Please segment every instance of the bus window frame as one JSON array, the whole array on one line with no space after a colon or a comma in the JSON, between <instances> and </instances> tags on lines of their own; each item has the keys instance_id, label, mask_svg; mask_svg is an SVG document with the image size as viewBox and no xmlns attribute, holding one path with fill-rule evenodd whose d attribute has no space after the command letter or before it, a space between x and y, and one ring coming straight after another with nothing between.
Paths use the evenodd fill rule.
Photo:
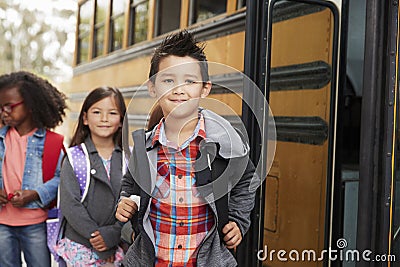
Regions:
<instances>
[{"instance_id":1,"label":"bus window frame","mask_svg":"<svg viewBox=\"0 0 400 267\"><path fill-rule=\"evenodd\" d=\"M148 11L147 20L147 24L149 27L151 17L148 12L152 9L151 4L153 3L149 0L140 0L137 2L133 1L135 0L130 0L129 7L129 25L127 29L128 33L128 46L132 46L136 44L144 41L148 39L149 37L149 31L147 28L147 35L145 40L136 41L135 38L135 25L136 13L135 11L138 6L146 3L147 1L148 8L147 13Z\"/></svg>"},{"instance_id":2,"label":"bus window frame","mask_svg":"<svg viewBox=\"0 0 400 267\"><path fill-rule=\"evenodd\" d=\"M92 35L93 29L93 20L94 12L96 1L94 0L85 0L78 3L78 16L77 14L78 19L76 29L76 48L77 46L76 52L76 56L75 65L86 63L90 61L92 57L92 52L93 44L92 46L93 33ZM83 6L91 3L91 9L92 9L90 13L92 14L89 19L89 28L87 31L83 32L80 31L81 20L81 10ZM85 59L81 59L82 41L87 37L88 37L87 48L87 54Z\"/></svg>"},{"instance_id":3,"label":"bus window frame","mask_svg":"<svg viewBox=\"0 0 400 267\"><path fill-rule=\"evenodd\" d=\"M154 13L154 23L153 36L151 37L155 38L159 36L163 35L178 29L180 28L182 22L181 21L181 15L183 8L184 0L179 0L180 2L180 10L178 20L178 27L169 31L163 32L161 32L161 28L160 26L162 18L162 6L161 2L165 0L156 0L154 4L154 8L155 12ZM174 0L176 1L178 0Z\"/></svg>"},{"instance_id":4,"label":"bus window frame","mask_svg":"<svg viewBox=\"0 0 400 267\"><path fill-rule=\"evenodd\" d=\"M102 56L106 55L108 51L108 47L106 39L108 38L109 30L108 24L109 22L110 13L111 7L110 9L111 0L104 0L105 2L105 15L104 20L100 21L98 21L98 14L99 8L100 6L98 4L99 0L94 0L95 3L93 19L93 28L92 55L92 59ZM104 30L102 38L98 39L98 33L102 30ZM98 41L104 45L98 49L97 44L97 40Z\"/></svg>"},{"instance_id":5,"label":"bus window frame","mask_svg":"<svg viewBox=\"0 0 400 267\"><path fill-rule=\"evenodd\" d=\"M217 17L228 13L228 10L229 0L224 0L226 1L225 6L225 11L221 13L217 14L215 14L212 16L202 20L196 21L193 20L195 19L194 17L196 13L195 8L195 2L200 0L189 0L188 13L188 17L187 15L188 20L187 25L190 26L200 24Z\"/></svg>"},{"instance_id":6,"label":"bus window frame","mask_svg":"<svg viewBox=\"0 0 400 267\"><path fill-rule=\"evenodd\" d=\"M110 7L110 15L109 24L110 24L108 33L106 33L109 37L108 51L107 52L109 53L120 50L124 47L124 37L126 29L125 27L126 15L126 3L128 3L124 0L123 2L125 3L124 8L121 12L114 14L114 3L119 0L111 0ZM120 47L119 47L115 49L114 44L115 38L114 40L115 22L122 17L123 17L124 23L124 27L122 33L122 38L121 42Z\"/></svg>"},{"instance_id":7,"label":"bus window frame","mask_svg":"<svg viewBox=\"0 0 400 267\"><path fill-rule=\"evenodd\" d=\"M237 2L236 9L239 10L246 7L247 3L246 2L248 1L244 0L237 0Z\"/></svg>"}]
</instances>

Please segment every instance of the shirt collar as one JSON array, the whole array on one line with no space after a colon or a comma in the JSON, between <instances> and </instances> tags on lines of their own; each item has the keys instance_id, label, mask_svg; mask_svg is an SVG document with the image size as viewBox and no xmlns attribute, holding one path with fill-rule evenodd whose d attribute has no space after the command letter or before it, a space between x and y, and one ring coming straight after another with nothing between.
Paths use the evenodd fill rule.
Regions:
<instances>
[{"instance_id":1,"label":"shirt collar","mask_svg":"<svg viewBox=\"0 0 400 267\"><path fill-rule=\"evenodd\" d=\"M84 142L87 149L88 153L96 153L98 152L90 136L91 135L88 135L85 140ZM119 152L122 151L118 144L115 144L114 150Z\"/></svg>"},{"instance_id":2,"label":"shirt collar","mask_svg":"<svg viewBox=\"0 0 400 267\"><path fill-rule=\"evenodd\" d=\"M181 149L185 147L192 141L197 137L198 137L202 139L206 139L205 125L204 120L203 114L199 113L199 118L197 124L193 133L181 146ZM168 146L169 144L165 134L165 122L164 118L162 118L156 128L154 135L152 139L152 146L153 148L156 144L158 142L164 146Z\"/></svg>"},{"instance_id":3,"label":"shirt collar","mask_svg":"<svg viewBox=\"0 0 400 267\"><path fill-rule=\"evenodd\" d=\"M0 127L0 138L3 139L4 139L7 133L10 129L12 127L6 126L2 126L4 127ZM33 134L35 136L40 138L44 136L46 129L42 128L36 129L38 128L36 128Z\"/></svg>"}]
</instances>

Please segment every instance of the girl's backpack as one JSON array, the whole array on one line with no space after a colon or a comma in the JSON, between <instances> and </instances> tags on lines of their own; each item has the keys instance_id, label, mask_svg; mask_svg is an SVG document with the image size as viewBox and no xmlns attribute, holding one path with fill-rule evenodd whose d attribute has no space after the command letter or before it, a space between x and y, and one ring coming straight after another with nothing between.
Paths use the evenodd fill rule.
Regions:
<instances>
[{"instance_id":1,"label":"girl's backpack","mask_svg":"<svg viewBox=\"0 0 400 267\"><path fill-rule=\"evenodd\" d=\"M81 195L81 202L83 202L87 194L90 182L90 163L88 153L85 145L82 142L82 144L66 149L67 156L77 178L79 182ZM62 239L63 231L63 225L64 227L63 218L61 212L59 208L59 189L58 191L58 197L57 206L51 210L54 217L50 218L46 221L47 227L47 243L50 251L60 266L65 266L65 264L61 257L56 253L55 248L57 244L58 240Z\"/></svg>"}]
</instances>

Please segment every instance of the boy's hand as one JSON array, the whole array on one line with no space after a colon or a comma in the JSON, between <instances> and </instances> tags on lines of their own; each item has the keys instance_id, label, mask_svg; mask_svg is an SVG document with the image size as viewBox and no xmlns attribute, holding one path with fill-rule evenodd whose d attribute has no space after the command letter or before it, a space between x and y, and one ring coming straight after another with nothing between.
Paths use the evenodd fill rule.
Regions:
<instances>
[{"instance_id":1,"label":"boy's hand","mask_svg":"<svg viewBox=\"0 0 400 267\"><path fill-rule=\"evenodd\" d=\"M0 189L0 205L4 205L8 203L7 196L4 190L5 189Z\"/></svg>"},{"instance_id":2,"label":"boy's hand","mask_svg":"<svg viewBox=\"0 0 400 267\"><path fill-rule=\"evenodd\" d=\"M94 249L95 249L98 251L104 251L108 249L106 245L104 240L99 231L95 231L95 232L91 234L92 239L91 237L89 240Z\"/></svg>"},{"instance_id":3,"label":"boy's hand","mask_svg":"<svg viewBox=\"0 0 400 267\"><path fill-rule=\"evenodd\" d=\"M122 222L126 222L130 219L131 219L133 215L138 209L137 204L132 200L128 198L123 198L119 203L117 207L116 213L115 215L118 220Z\"/></svg>"},{"instance_id":4,"label":"boy's hand","mask_svg":"<svg viewBox=\"0 0 400 267\"><path fill-rule=\"evenodd\" d=\"M222 231L225 236L224 237L224 241L228 249L232 249L238 246L240 243L242 239L241 231L240 230L236 223L237 222L229 221L230 222L226 224L222 230Z\"/></svg>"},{"instance_id":5,"label":"boy's hand","mask_svg":"<svg viewBox=\"0 0 400 267\"><path fill-rule=\"evenodd\" d=\"M14 196L10 199L11 204L15 207L22 207L26 205L31 202L39 199L39 197L38 193L34 190L19 190L14 192Z\"/></svg>"}]
</instances>

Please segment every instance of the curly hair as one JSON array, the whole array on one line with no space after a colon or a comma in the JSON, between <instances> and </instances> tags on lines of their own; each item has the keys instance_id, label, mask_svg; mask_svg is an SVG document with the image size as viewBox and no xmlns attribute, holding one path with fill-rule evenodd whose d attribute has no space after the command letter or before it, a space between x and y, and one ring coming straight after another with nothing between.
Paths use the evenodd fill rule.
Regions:
<instances>
[{"instance_id":1,"label":"curly hair","mask_svg":"<svg viewBox=\"0 0 400 267\"><path fill-rule=\"evenodd\" d=\"M48 81L30 72L24 71L17 71L19 72L14 72L0 76L0 91L17 87L24 101L24 105L32 112L32 119L35 127L50 129L54 128L63 122L63 118L65 115L65 109L67 108L66 101L66 96L55 87Z\"/></svg>"}]
</instances>

